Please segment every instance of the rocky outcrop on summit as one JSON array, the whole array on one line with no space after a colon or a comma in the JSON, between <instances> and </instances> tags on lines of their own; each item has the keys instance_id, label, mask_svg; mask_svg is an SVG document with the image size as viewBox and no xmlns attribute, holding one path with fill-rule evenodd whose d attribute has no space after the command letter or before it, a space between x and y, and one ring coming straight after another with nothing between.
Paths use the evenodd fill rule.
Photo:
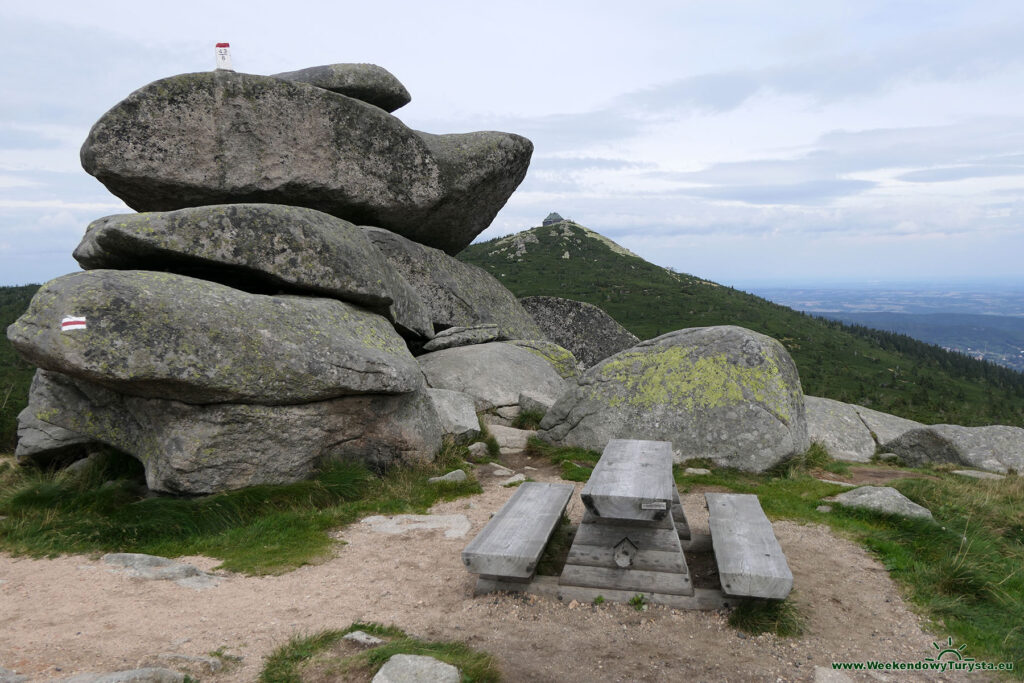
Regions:
<instances>
[{"instance_id":1,"label":"rocky outcrop on summit","mask_svg":"<svg viewBox=\"0 0 1024 683\"><path fill-rule=\"evenodd\" d=\"M500 342L494 342L447 349L423 355L417 358L430 387L462 392L473 396L477 412L497 407L518 405L520 394L525 391L532 391L548 396L559 396L566 383L547 360L523 348Z\"/></svg>"},{"instance_id":2,"label":"rocky outcrop on summit","mask_svg":"<svg viewBox=\"0 0 1024 683\"><path fill-rule=\"evenodd\" d=\"M299 70L274 74L274 78L311 85L374 105L390 113L409 103L411 99L409 92L401 82L387 70L377 65L362 63L341 63L306 68Z\"/></svg>"},{"instance_id":3,"label":"rocky outcrop on summit","mask_svg":"<svg viewBox=\"0 0 1024 683\"><path fill-rule=\"evenodd\" d=\"M429 338L433 331L427 310L413 288L396 272L360 229L346 221L312 209L274 204L233 204L196 207L167 212L112 215L92 222L73 255L84 269L142 269L174 272L217 282L248 291L285 292L326 296L362 306L388 317L406 332Z\"/></svg>"},{"instance_id":4,"label":"rocky outcrop on summit","mask_svg":"<svg viewBox=\"0 0 1024 683\"><path fill-rule=\"evenodd\" d=\"M485 229L526 174L533 143L517 135L494 132L436 136L414 131L377 107L318 88L273 77L222 71L186 74L160 80L135 91L96 122L81 150L82 166L131 207L140 211L164 211L210 204L257 202L297 205L317 209L354 222L383 227L454 255Z\"/></svg>"},{"instance_id":5,"label":"rocky outcrop on summit","mask_svg":"<svg viewBox=\"0 0 1024 683\"><path fill-rule=\"evenodd\" d=\"M934 425L910 430L882 446L887 450L893 452L910 465L919 465L931 462L945 462L964 465L990 471L1005 473L1010 469L1024 473L1024 428L1000 425L976 427L966 427L954 425Z\"/></svg>"},{"instance_id":6,"label":"rocky outcrop on summit","mask_svg":"<svg viewBox=\"0 0 1024 683\"><path fill-rule=\"evenodd\" d=\"M482 268L460 262L440 250L419 244L387 230L365 226L363 230L397 271L411 284L429 310L436 331L456 326L469 327L490 324L497 325L500 336L509 339L545 339L543 333L512 293Z\"/></svg>"},{"instance_id":7,"label":"rocky outcrop on summit","mask_svg":"<svg viewBox=\"0 0 1024 683\"><path fill-rule=\"evenodd\" d=\"M863 486L823 500L850 507L866 509L886 514L933 520L933 514L926 508L915 503L894 488L889 487Z\"/></svg>"},{"instance_id":8,"label":"rocky outcrop on summit","mask_svg":"<svg viewBox=\"0 0 1024 683\"><path fill-rule=\"evenodd\" d=\"M876 452L876 443L871 433L858 413L858 407L830 399L811 396L805 396L806 415L809 437L812 442L818 442L825 446L830 456L840 460L860 462L868 462Z\"/></svg>"},{"instance_id":9,"label":"rocky outcrop on summit","mask_svg":"<svg viewBox=\"0 0 1024 683\"><path fill-rule=\"evenodd\" d=\"M541 424L540 437L560 445L571 445L601 451L611 438L671 440L676 459L709 458L719 465L760 472L786 458L805 451L809 445L802 389L794 363L779 341L733 325L679 330L636 345L605 360L585 372L578 385L569 387L547 413Z\"/></svg>"},{"instance_id":10,"label":"rocky outcrop on summit","mask_svg":"<svg viewBox=\"0 0 1024 683\"><path fill-rule=\"evenodd\" d=\"M255 485L289 483L310 477L320 463L337 460L360 462L377 467L399 462L430 461L440 447L443 430L432 403L423 390L401 395L361 395L297 405L277 406L234 404L190 405L182 402L129 396L57 373L41 372L43 379L34 404L47 421L88 436L132 455L144 464L148 488L169 493L202 494Z\"/></svg>"},{"instance_id":11,"label":"rocky outcrop on summit","mask_svg":"<svg viewBox=\"0 0 1024 683\"><path fill-rule=\"evenodd\" d=\"M257 295L185 276L147 271L96 270L67 275L47 283L35 294L26 313L8 328L7 335L20 354L37 366L92 381L127 394L195 403L240 402L272 405L317 401L350 394L411 392L424 386L422 374L401 338L385 319L334 299ZM85 328L62 331L64 316L85 318Z\"/></svg>"},{"instance_id":12,"label":"rocky outcrop on summit","mask_svg":"<svg viewBox=\"0 0 1024 683\"><path fill-rule=\"evenodd\" d=\"M542 296L520 298L520 302L537 323L548 339L571 351L584 368L589 368L608 357L637 344L639 339L619 324L603 310L591 304L557 297Z\"/></svg>"}]
</instances>

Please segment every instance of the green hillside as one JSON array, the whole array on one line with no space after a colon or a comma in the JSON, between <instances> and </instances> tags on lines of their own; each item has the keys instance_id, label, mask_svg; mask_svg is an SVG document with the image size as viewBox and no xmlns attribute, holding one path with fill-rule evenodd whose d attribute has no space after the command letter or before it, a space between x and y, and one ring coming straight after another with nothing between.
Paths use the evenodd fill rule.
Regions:
<instances>
[{"instance_id":1,"label":"green hillside","mask_svg":"<svg viewBox=\"0 0 1024 683\"><path fill-rule=\"evenodd\" d=\"M0 453L8 453L13 451L15 445L16 429L16 416L26 406L29 387L35 368L23 361L4 336L0 340ZM15 287L0 287L0 330L3 330L24 312L40 285L28 285Z\"/></svg>"},{"instance_id":2,"label":"green hillside","mask_svg":"<svg viewBox=\"0 0 1024 683\"><path fill-rule=\"evenodd\" d=\"M809 316L760 298L689 275L671 272L641 259L611 241L575 223L564 222L473 245L458 255L459 259L485 268L518 296L549 295L585 301L600 307L639 337L648 338L686 327L732 324L759 331L780 340L791 353L799 369L804 392L870 407L924 422L977 425L997 423L1024 426L1024 374L947 351L907 337Z\"/></svg>"}]
</instances>

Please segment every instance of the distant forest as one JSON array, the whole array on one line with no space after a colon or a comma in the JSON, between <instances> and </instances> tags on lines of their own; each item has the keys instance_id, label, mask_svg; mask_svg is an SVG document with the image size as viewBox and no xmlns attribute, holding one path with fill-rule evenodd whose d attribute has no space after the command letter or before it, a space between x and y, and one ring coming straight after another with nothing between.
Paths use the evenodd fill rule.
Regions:
<instances>
[{"instance_id":1,"label":"distant forest","mask_svg":"<svg viewBox=\"0 0 1024 683\"><path fill-rule=\"evenodd\" d=\"M601 308L643 340L680 328L716 325L739 325L768 335L782 342L796 361L805 393L862 405L929 424L944 423L968 425L1003 424L1024 426L1024 374L913 339L908 336L820 318L691 275L673 272L625 253L617 252L580 226L566 228L564 224L531 229L526 233L472 245L457 256L461 260L483 267L518 296L549 295L589 302Z\"/></svg>"}]
</instances>

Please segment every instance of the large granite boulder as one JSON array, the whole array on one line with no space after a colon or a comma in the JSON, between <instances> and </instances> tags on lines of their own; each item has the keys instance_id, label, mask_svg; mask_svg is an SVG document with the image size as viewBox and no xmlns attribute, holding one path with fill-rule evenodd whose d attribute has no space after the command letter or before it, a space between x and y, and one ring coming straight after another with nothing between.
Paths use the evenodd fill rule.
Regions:
<instances>
[{"instance_id":1,"label":"large granite boulder","mask_svg":"<svg viewBox=\"0 0 1024 683\"><path fill-rule=\"evenodd\" d=\"M81 150L82 167L137 211L164 211L211 204L258 202L307 206L358 223L379 225L453 254L464 248L488 225L526 174L533 143L519 136L494 131L441 136L418 133L375 106L319 88L274 78L219 70L164 78L137 90L111 109L94 125Z\"/></svg>"},{"instance_id":2,"label":"large granite boulder","mask_svg":"<svg viewBox=\"0 0 1024 683\"><path fill-rule=\"evenodd\" d=\"M142 269L175 272L222 283L250 291L285 292L328 296L362 306L386 316L407 333L429 337L433 332L427 309L411 286L390 265L360 229L346 221L312 209L274 204L232 204L187 208L176 211L112 215L92 222L73 256L84 269Z\"/></svg>"},{"instance_id":3,"label":"large granite boulder","mask_svg":"<svg viewBox=\"0 0 1024 683\"><path fill-rule=\"evenodd\" d=\"M871 433L859 415L857 406L825 398L805 396L805 404L808 433L810 440L824 445L832 457L839 460L862 462L868 462L876 452L876 443Z\"/></svg>"},{"instance_id":4,"label":"large granite boulder","mask_svg":"<svg viewBox=\"0 0 1024 683\"><path fill-rule=\"evenodd\" d=\"M409 103L411 99L409 92L401 82L387 70L377 65L362 63L341 63L304 68L299 70L274 74L273 77L289 81L304 83L353 98L376 106L390 113Z\"/></svg>"},{"instance_id":5,"label":"large granite boulder","mask_svg":"<svg viewBox=\"0 0 1024 683\"><path fill-rule=\"evenodd\" d=\"M28 405L18 415L17 441L15 456L18 462L24 464L30 463L41 466L61 465L86 457L91 447L97 443L94 439L46 422L38 416L46 417L48 407L44 408L39 402L46 398L45 383L45 371L37 371L30 388Z\"/></svg>"},{"instance_id":6,"label":"large granite boulder","mask_svg":"<svg viewBox=\"0 0 1024 683\"><path fill-rule=\"evenodd\" d=\"M480 425L478 417L475 411L475 402L473 397L461 392L437 388L429 388L425 391L432 402L440 420L445 435L450 435L456 443L467 443L477 438L480 433Z\"/></svg>"},{"instance_id":7,"label":"large granite boulder","mask_svg":"<svg viewBox=\"0 0 1024 683\"><path fill-rule=\"evenodd\" d=\"M431 318L437 331L452 327L472 327L488 324L496 324L500 337L523 339L545 339L543 333L512 293L488 273L479 267L456 260L440 250L425 246L387 230L368 226L363 228L367 235L397 270L415 289L430 311Z\"/></svg>"},{"instance_id":8,"label":"large granite boulder","mask_svg":"<svg viewBox=\"0 0 1024 683\"><path fill-rule=\"evenodd\" d=\"M234 404L192 405L176 401L129 396L58 373L41 371L42 384L35 398L36 417L107 444L136 457L144 464L148 488L171 493L203 494L261 484L288 483L308 478L322 462L339 460L358 461L379 468L399 462L432 461L440 447L443 430L434 407L424 390L400 395L361 395L297 405L277 406Z\"/></svg>"},{"instance_id":9,"label":"large granite boulder","mask_svg":"<svg viewBox=\"0 0 1024 683\"><path fill-rule=\"evenodd\" d=\"M579 379L583 368L571 351L551 341L532 339L513 339L506 342L523 348L548 361L553 366L563 379Z\"/></svg>"},{"instance_id":10,"label":"large granite boulder","mask_svg":"<svg viewBox=\"0 0 1024 683\"><path fill-rule=\"evenodd\" d=\"M908 419L875 410L858 405L853 405L858 415L870 432L875 441L879 446L883 446L908 431L924 427L921 423Z\"/></svg>"},{"instance_id":11,"label":"large granite boulder","mask_svg":"<svg viewBox=\"0 0 1024 683\"><path fill-rule=\"evenodd\" d=\"M1024 428L999 425L976 427L966 427L954 425L933 425L907 431L893 440L883 444L885 449L896 454L908 464L918 465L930 462L946 462L965 465L985 470L1004 473L1012 469L1019 473L1024 471Z\"/></svg>"},{"instance_id":12,"label":"large granite boulder","mask_svg":"<svg viewBox=\"0 0 1024 683\"><path fill-rule=\"evenodd\" d=\"M809 447L803 395L796 367L782 345L773 339L737 326L683 329L641 343L607 359L586 371L577 386L569 386L542 420L540 436L550 442L601 451L611 438L672 441L675 459L710 458L718 465L760 472L784 459L804 451Z\"/></svg>"},{"instance_id":13,"label":"large granite boulder","mask_svg":"<svg viewBox=\"0 0 1024 683\"><path fill-rule=\"evenodd\" d=\"M520 394L527 390L550 396L562 394L565 382L549 362L525 349L501 342L488 343L447 349L426 354L417 358L430 387L459 391L474 397L476 411L482 411L497 407L518 405Z\"/></svg>"},{"instance_id":14,"label":"large granite boulder","mask_svg":"<svg viewBox=\"0 0 1024 683\"><path fill-rule=\"evenodd\" d=\"M569 350L582 365L584 369L591 367L607 357L633 346L639 342L638 338L623 327L604 311L592 304L552 296L534 296L521 298L520 302L537 323L548 339Z\"/></svg>"},{"instance_id":15,"label":"large granite boulder","mask_svg":"<svg viewBox=\"0 0 1024 683\"><path fill-rule=\"evenodd\" d=\"M360 393L404 393L423 387L423 376L403 341L385 319L334 299L257 295L185 276L147 271L96 270L67 275L45 284L34 296L26 313L7 329L8 337L19 353L36 366L89 380L128 394L196 403L238 402L274 405L307 402Z\"/></svg>"}]
</instances>

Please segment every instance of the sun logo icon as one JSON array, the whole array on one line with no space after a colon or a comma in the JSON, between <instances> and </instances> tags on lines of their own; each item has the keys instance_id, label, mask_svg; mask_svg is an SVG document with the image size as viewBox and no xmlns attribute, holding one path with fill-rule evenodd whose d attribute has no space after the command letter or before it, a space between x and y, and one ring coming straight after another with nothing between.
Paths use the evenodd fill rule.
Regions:
<instances>
[{"instance_id":1,"label":"sun logo icon","mask_svg":"<svg viewBox=\"0 0 1024 683\"><path fill-rule=\"evenodd\" d=\"M950 636L944 644L937 642L933 642L933 647L940 652L935 658L928 657L925 661L942 661L945 655L950 655L947 661L976 661L972 658L967 658L963 657L962 652L966 649L966 644L961 644L959 647L953 648L953 638Z\"/></svg>"}]
</instances>

